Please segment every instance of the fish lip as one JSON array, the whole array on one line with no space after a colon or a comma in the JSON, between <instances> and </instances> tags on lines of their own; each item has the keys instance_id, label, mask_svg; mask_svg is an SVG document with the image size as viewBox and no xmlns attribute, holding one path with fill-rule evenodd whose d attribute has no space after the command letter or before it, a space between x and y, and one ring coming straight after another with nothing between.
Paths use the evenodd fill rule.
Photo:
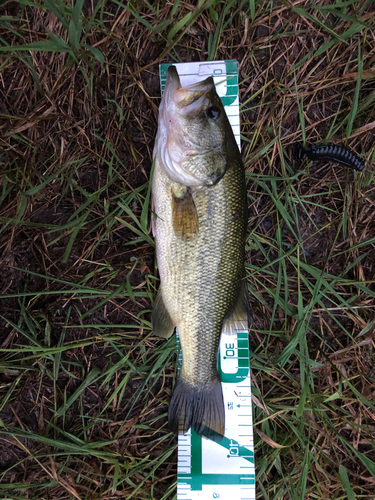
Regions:
<instances>
[{"instance_id":1,"label":"fish lip","mask_svg":"<svg viewBox=\"0 0 375 500\"><path fill-rule=\"evenodd\" d=\"M182 87L182 90L191 91L208 91L215 87L214 81L211 75L204 80L187 85L184 87Z\"/></svg>"},{"instance_id":2,"label":"fish lip","mask_svg":"<svg viewBox=\"0 0 375 500\"><path fill-rule=\"evenodd\" d=\"M210 77L202 81L194 83L178 89L174 92L173 98L176 106L181 114L186 114L189 108L194 108L198 109L201 103L203 102L206 95L209 92L215 87L212 77Z\"/></svg>"},{"instance_id":3,"label":"fish lip","mask_svg":"<svg viewBox=\"0 0 375 500\"><path fill-rule=\"evenodd\" d=\"M186 114L188 109L192 104L196 103L195 107L199 107L197 100L201 102L206 94L215 87L213 79L211 76L200 82L193 83L182 87L179 75L175 66L173 65L168 67L165 88L164 90L165 102L172 101L181 114Z\"/></svg>"}]
</instances>

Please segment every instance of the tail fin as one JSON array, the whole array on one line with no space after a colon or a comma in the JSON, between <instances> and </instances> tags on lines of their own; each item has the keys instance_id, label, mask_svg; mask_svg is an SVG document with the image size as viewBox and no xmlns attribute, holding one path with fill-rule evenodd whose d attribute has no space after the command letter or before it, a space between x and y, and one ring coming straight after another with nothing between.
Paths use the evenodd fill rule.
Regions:
<instances>
[{"instance_id":1,"label":"tail fin","mask_svg":"<svg viewBox=\"0 0 375 500\"><path fill-rule=\"evenodd\" d=\"M218 374L217 379L203 385L193 385L180 376L174 389L168 413L168 420L169 428L174 431L180 433L186 433L191 426L198 434L204 436L214 441L220 441L223 439L225 427L225 414L221 383Z\"/></svg>"}]
</instances>

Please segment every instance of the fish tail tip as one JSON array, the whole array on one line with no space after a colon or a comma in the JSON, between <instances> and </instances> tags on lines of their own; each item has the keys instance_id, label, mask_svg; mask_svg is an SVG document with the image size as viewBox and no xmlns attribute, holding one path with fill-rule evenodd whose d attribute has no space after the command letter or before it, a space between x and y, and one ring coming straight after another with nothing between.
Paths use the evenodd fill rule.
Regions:
<instances>
[{"instance_id":1,"label":"fish tail tip","mask_svg":"<svg viewBox=\"0 0 375 500\"><path fill-rule=\"evenodd\" d=\"M185 434L191 427L196 433L214 441L222 441L225 429L225 414L221 383L219 378L201 385L195 385L191 384L182 377L179 377L172 396L168 414L168 424L170 429L179 434Z\"/></svg>"}]
</instances>

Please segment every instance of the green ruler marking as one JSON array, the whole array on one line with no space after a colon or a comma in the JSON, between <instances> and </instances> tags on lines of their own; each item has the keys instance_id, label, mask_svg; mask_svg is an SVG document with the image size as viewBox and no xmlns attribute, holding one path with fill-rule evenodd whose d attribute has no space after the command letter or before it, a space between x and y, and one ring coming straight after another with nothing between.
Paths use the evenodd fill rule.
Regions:
<instances>
[{"instance_id":1,"label":"green ruler marking","mask_svg":"<svg viewBox=\"0 0 375 500\"><path fill-rule=\"evenodd\" d=\"M225 409L226 426L224 439L220 442L214 442L200 436L190 429L185 435L178 435L178 459L177 500L255 500L255 474L249 354L248 332L239 330L236 335L222 335L219 348L218 363L219 372L221 377ZM205 79L209 76L213 76L217 91L223 103L238 145L240 148L240 129L238 87L238 64L236 60L218 61L183 63L175 64L183 86ZM167 70L170 64L161 64L160 69L161 92L164 92Z\"/></svg>"},{"instance_id":2,"label":"green ruler marking","mask_svg":"<svg viewBox=\"0 0 375 500\"><path fill-rule=\"evenodd\" d=\"M224 440L220 442L214 442L201 437L191 430L185 435L180 435L178 441L178 467L177 500L205 500L216 498L223 500L255 500L255 475L250 377L248 331L238 331L236 335L222 335L219 352L219 372L221 376L225 409L226 424Z\"/></svg>"}]
</instances>

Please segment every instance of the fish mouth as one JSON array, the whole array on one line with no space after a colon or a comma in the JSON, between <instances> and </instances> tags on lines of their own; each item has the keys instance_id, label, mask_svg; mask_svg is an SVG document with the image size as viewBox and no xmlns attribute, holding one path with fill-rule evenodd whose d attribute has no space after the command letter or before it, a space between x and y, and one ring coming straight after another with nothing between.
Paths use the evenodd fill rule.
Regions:
<instances>
[{"instance_id":1,"label":"fish mouth","mask_svg":"<svg viewBox=\"0 0 375 500\"><path fill-rule=\"evenodd\" d=\"M197 111L202 107L206 94L210 91L215 88L214 82L212 76L200 82L198 82L182 87L178 73L175 66L171 66L168 68L165 92L167 100L172 99L180 114L185 115L189 115Z\"/></svg>"}]
</instances>

